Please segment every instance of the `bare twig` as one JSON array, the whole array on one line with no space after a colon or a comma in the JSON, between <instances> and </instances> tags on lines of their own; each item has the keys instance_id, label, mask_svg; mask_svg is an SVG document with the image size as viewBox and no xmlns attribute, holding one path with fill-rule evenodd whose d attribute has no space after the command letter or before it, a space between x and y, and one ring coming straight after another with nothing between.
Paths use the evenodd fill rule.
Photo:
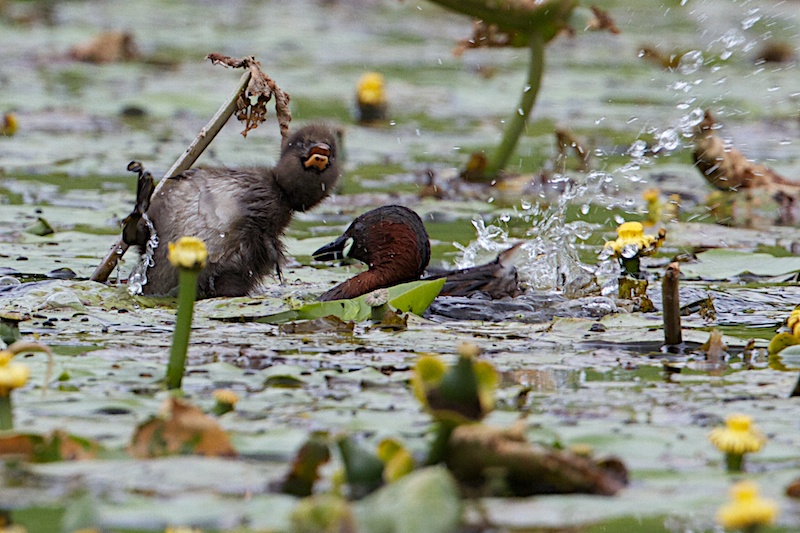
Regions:
<instances>
[{"instance_id":1,"label":"bare twig","mask_svg":"<svg viewBox=\"0 0 800 533\"><path fill-rule=\"evenodd\" d=\"M236 88L186 150L171 167L155 188L154 195L161 189L167 178L180 174L191 167L225 124L237 108L237 101L240 95L250 81L251 73L246 71ZM129 247L120 237L114 244L90 277L91 281L105 282Z\"/></svg>"}]
</instances>

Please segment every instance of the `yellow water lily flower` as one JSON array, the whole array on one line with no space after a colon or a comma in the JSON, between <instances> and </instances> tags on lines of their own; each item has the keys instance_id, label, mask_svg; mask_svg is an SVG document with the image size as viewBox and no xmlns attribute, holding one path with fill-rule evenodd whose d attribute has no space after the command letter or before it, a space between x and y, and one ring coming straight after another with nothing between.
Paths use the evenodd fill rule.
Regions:
<instances>
[{"instance_id":1,"label":"yellow water lily flower","mask_svg":"<svg viewBox=\"0 0 800 533\"><path fill-rule=\"evenodd\" d=\"M750 530L758 526L772 524L776 519L778 512L778 506L772 501L759 497L757 485L751 481L741 481L731 488L732 501L726 504L719 509L716 516L718 522L724 529L739 530Z\"/></svg>"},{"instance_id":2,"label":"yellow water lily flower","mask_svg":"<svg viewBox=\"0 0 800 533\"><path fill-rule=\"evenodd\" d=\"M787 320L786 324L789 329L795 337L800 337L800 306L794 309Z\"/></svg>"},{"instance_id":3,"label":"yellow water lily flower","mask_svg":"<svg viewBox=\"0 0 800 533\"><path fill-rule=\"evenodd\" d=\"M7 397L11 390L22 387L26 384L30 375L30 370L28 366L20 363L12 363L13 353L3 349L0 353L0 396Z\"/></svg>"},{"instance_id":4,"label":"yellow water lily flower","mask_svg":"<svg viewBox=\"0 0 800 533\"><path fill-rule=\"evenodd\" d=\"M0 135L8 136L12 136L17 132L19 123L17 118L14 113L7 112L3 116L0 122Z\"/></svg>"},{"instance_id":5,"label":"yellow water lily flower","mask_svg":"<svg viewBox=\"0 0 800 533\"><path fill-rule=\"evenodd\" d=\"M384 78L380 73L374 72L366 72L359 80L357 86L357 94L358 102L363 105L380 105L385 103Z\"/></svg>"},{"instance_id":6,"label":"yellow water lily flower","mask_svg":"<svg viewBox=\"0 0 800 533\"><path fill-rule=\"evenodd\" d=\"M644 226L639 222L625 222L619 226L617 230L618 238L613 241L609 241L604 244L603 253L606 257L631 258L637 256L649 255L661 246L666 236L666 231L662 228L656 236L644 234Z\"/></svg>"},{"instance_id":7,"label":"yellow water lily flower","mask_svg":"<svg viewBox=\"0 0 800 533\"><path fill-rule=\"evenodd\" d=\"M726 426L713 429L709 434L708 438L719 450L725 453L730 453L741 454L755 452L760 450L766 442L766 437L756 428L752 425L752 420L749 416L741 414L736 414L726 417Z\"/></svg>"},{"instance_id":8,"label":"yellow water lily flower","mask_svg":"<svg viewBox=\"0 0 800 533\"><path fill-rule=\"evenodd\" d=\"M750 416L739 414L735 414L727 417L725 426L715 428L709 433L708 437L712 444L725 454L727 471L732 472L739 472L743 470L744 458L745 454L759 451L766 442L766 438L758 429L754 427Z\"/></svg>"},{"instance_id":9,"label":"yellow water lily flower","mask_svg":"<svg viewBox=\"0 0 800 533\"><path fill-rule=\"evenodd\" d=\"M212 395L217 402L223 403L231 405L235 405L239 400L239 396L233 391L229 389L217 389L212 392Z\"/></svg>"},{"instance_id":10,"label":"yellow water lily flower","mask_svg":"<svg viewBox=\"0 0 800 533\"><path fill-rule=\"evenodd\" d=\"M201 239L194 237L180 237L176 243L169 243L169 251L168 258L172 265L178 268L194 270L199 270L205 267L208 255L206 247L204 243Z\"/></svg>"}]
</instances>

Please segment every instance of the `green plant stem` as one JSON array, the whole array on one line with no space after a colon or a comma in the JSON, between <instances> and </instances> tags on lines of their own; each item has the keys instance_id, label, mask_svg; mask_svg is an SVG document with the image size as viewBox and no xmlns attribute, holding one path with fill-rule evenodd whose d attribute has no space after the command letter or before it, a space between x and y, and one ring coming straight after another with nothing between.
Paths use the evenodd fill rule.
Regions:
<instances>
[{"instance_id":1,"label":"green plant stem","mask_svg":"<svg viewBox=\"0 0 800 533\"><path fill-rule=\"evenodd\" d=\"M728 472L743 472L744 454L727 453L725 454L726 462L726 467Z\"/></svg>"},{"instance_id":2,"label":"green plant stem","mask_svg":"<svg viewBox=\"0 0 800 533\"><path fill-rule=\"evenodd\" d=\"M13 416L11 394L9 390L9 393L5 395L0 395L0 430L13 430Z\"/></svg>"},{"instance_id":3,"label":"green plant stem","mask_svg":"<svg viewBox=\"0 0 800 533\"><path fill-rule=\"evenodd\" d=\"M528 74L519 105L516 111L506 126L501 142L490 159L486 171L486 176L491 179L507 166L510 159L513 154L520 136L523 131L538 94L544 69L544 52L545 42L540 32L534 30L529 36L528 40L530 53L528 67Z\"/></svg>"},{"instance_id":4,"label":"green plant stem","mask_svg":"<svg viewBox=\"0 0 800 533\"><path fill-rule=\"evenodd\" d=\"M437 420L434 440L431 444L426 463L428 465L434 465L446 461L447 452L450 438L453 432L458 425L457 423L447 420Z\"/></svg>"},{"instance_id":5,"label":"green plant stem","mask_svg":"<svg viewBox=\"0 0 800 533\"><path fill-rule=\"evenodd\" d=\"M194 304L196 298L197 282L199 270L194 270L179 268L179 280L178 307L173 340L167 372L166 381L167 389L180 389L185 368L185 364L191 329Z\"/></svg>"}]
</instances>

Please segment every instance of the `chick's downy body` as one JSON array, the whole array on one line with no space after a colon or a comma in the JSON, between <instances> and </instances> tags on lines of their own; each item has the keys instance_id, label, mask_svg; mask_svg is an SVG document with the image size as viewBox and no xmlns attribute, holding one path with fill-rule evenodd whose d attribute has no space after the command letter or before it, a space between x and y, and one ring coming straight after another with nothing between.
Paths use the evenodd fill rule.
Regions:
<instances>
[{"instance_id":1,"label":"chick's downy body","mask_svg":"<svg viewBox=\"0 0 800 533\"><path fill-rule=\"evenodd\" d=\"M198 282L199 296L204 297L247 295L267 274L278 272L284 259L281 238L295 211L304 211L315 206L327 196L335 185L339 175L334 133L327 126L314 125L301 128L286 141L277 166L234 170L203 168L190 170L169 179L151 199L146 214L153 224L159 243L153 256L154 264L146 270L147 282L143 287L143 294L161 295L174 293L178 282L177 270L167 260L167 244L183 236L194 236L204 241L209 254L206 267L200 274ZM151 235L144 219L137 222L135 244L143 251Z\"/></svg>"}]
</instances>

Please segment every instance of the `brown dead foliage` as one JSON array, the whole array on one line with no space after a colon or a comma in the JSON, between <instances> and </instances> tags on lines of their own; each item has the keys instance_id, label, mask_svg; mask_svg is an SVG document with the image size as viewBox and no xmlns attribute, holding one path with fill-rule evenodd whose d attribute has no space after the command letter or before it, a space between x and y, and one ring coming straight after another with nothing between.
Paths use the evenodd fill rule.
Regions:
<instances>
[{"instance_id":1,"label":"brown dead foliage","mask_svg":"<svg viewBox=\"0 0 800 533\"><path fill-rule=\"evenodd\" d=\"M289 107L290 95L282 90L274 81L261 70L259 62L252 56L237 59L217 53L211 53L206 57L214 64L221 64L227 67L236 68L246 68L250 70L251 78L244 92L239 96L236 113L237 119L246 125L241 134L246 137L249 131L256 128L266 119L267 111L267 104L274 96L277 116L282 137L284 141L289 137L289 125L292 119Z\"/></svg>"},{"instance_id":2,"label":"brown dead foliage","mask_svg":"<svg viewBox=\"0 0 800 533\"><path fill-rule=\"evenodd\" d=\"M94 458L100 449L99 445L95 442L70 435L65 432L57 430L48 435L26 434L11 434L0 437L0 458L16 458L31 462L45 462L83 460Z\"/></svg>"},{"instance_id":3,"label":"brown dead foliage","mask_svg":"<svg viewBox=\"0 0 800 533\"><path fill-rule=\"evenodd\" d=\"M450 438L446 460L447 465L460 482L473 486L502 485L513 495L584 493L603 495L614 495L627 484L627 470L618 459L600 461L568 451L542 446L527 441L521 424L505 429L497 428L481 424L465 424L456 428Z\"/></svg>"},{"instance_id":4,"label":"brown dead foliage","mask_svg":"<svg viewBox=\"0 0 800 533\"><path fill-rule=\"evenodd\" d=\"M711 112L707 110L703 121L696 126L694 141L695 147L693 155L697 167L708 182L717 189L734 191L742 189L763 188L775 193L781 192L795 197L800 190L800 183L788 179L762 164L749 161L742 152L733 147L728 147L723 139L716 134L718 126Z\"/></svg>"},{"instance_id":5,"label":"brown dead foliage","mask_svg":"<svg viewBox=\"0 0 800 533\"><path fill-rule=\"evenodd\" d=\"M149 458L177 454L191 454L209 456L233 456L237 454L231 443L229 438L214 419L206 415L197 407L184 400L170 398L165 403L159 416L154 417L140 425L135 432L128 450L131 455L140 458Z\"/></svg>"},{"instance_id":6,"label":"brown dead foliage","mask_svg":"<svg viewBox=\"0 0 800 533\"><path fill-rule=\"evenodd\" d=\"M137 60L141 57L132 33L123 31L107 31L99 34L87 42L73 46L69 53L70 57L79 61L102 64L116 62Z\"/></svg>"}]
</instances>

